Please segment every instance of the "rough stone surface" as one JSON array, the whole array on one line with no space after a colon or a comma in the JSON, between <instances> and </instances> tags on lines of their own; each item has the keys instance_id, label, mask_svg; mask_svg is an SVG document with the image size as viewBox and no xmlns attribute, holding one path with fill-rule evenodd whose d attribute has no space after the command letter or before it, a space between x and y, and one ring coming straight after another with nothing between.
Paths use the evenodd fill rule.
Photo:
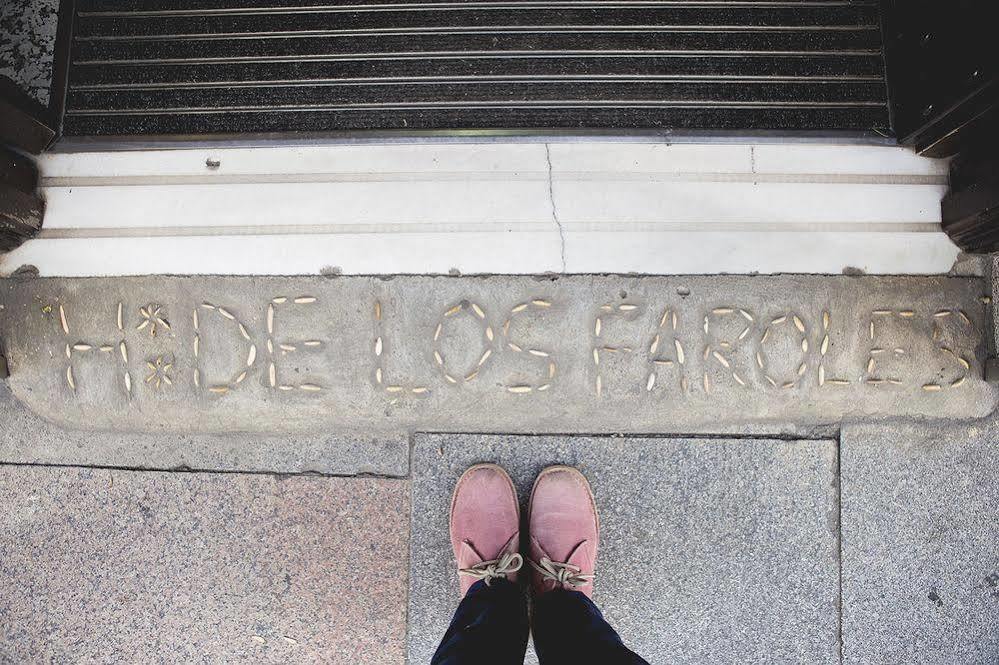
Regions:
<instances>
[{"instance_id":1,"label":"rough stone surface","mask_svg":"<svg viewBox=\"0 0 999 665\"><path fill-rule=\"evenodd\" d=\"M30 96L45 107L49 103L52 78L59 0L4 0L0 5L0 75L11 79Z\"/></svg>"},{"instance_id":2,"label":"rough stone surface","mask_svg":"<svg viewBox=\"0 0 999 665\"><path fill-rule=\"evenodd\" d=\"M995 422L946 423L934 422L847 425L842 431L843 647L844 662L871 665L902 663L945 664L999 663L999 443L999 425Z\"/></svg>"},{"instance_id":3,"label":"rough stone surface","mask_svg":"<svg viewBox=\"0 0 999 665\"><path fill-rule=\"evenodd\" d=\"M999 349L999 319L995 313L997 298L999 298L999 255L992 257L988 273L991 289L988 306L986 309L987 320L991 319L993 336L987 350L987 355L996 355L996 349Z\"/></svg>"},{"instance_id":4,"label":"rough stone surface","mask_svg":"<svg viewBox=\"0 0 999 665\"><path fill-rule=\"evenodd\" d=\"M1 466L0 481L0 662L249 662L400 663L404 657L408 482L371 479L283 478L261 475L131 472L84 469Z\"/></svg>"},{"instance_id":5,"label":"rough stone surface","mask_svg":"<svg viewBox=\"0 0 999 665\"><path fill-rule=\"evenodd\" d=\"M754 439L679 439L441 434L417 436L413 461L413 496L409 628L409 656L412 663L427 663L459 601L448 536L448 507L455 480L471 463L497 461L512 474L525 504L535 475L550 463L576 464L591 480L601 517L601 544L594 598L627 643L653 663L837 662L837 553L836 442Z\"/></svg>"},{"instance_id":6,"label":"rough stone surface","mask_svg":"<svg viewBox=\"0 0 999 665\"><path fill-rule=\"evenodd\" d=\"M209 471L255 471L279 473L315 473L325 475L371 475L401 477L409 474L409 436L403 432L373 436L364 432L352 433L341 431L287 434L257 434L242 432L223 434L199 434L104 431L83 431L64 428L40 418L12 396L6 384L0 381L0 463L59 464L163 470L181 468Z\"/></svg>"},{"instance_id":7,"label":"rough stone surface","mask_svg":"<svg viewBox=\"0 0 999 665\"><path fill-rule=\"evenodd\" d=\"M583 275L562 277L228 278L224 277L8 280L0 283L0 333L7 347L13 393L33 410L64 426L102 430L195 432L297 432L329 429L370 434L427 429L450 431L714 432L740 430L744 424L828 424L849 415L983 416L996 405L996 388L981 381L987 325L982 298L990 286L981 278L768 276L620 277Z\"/></svg>"}]
</instances>

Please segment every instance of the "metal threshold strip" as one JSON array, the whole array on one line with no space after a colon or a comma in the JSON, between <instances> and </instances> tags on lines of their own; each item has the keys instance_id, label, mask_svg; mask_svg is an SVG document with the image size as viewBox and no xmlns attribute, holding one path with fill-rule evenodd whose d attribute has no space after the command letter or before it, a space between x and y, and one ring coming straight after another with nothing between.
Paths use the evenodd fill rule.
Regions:
<instances>
[{"instance_id":1,"label":"metal threshold strip","mask_svg":"<svg viewBox=\"0 0 999 665\"><path fill-rule=\"evenodd\" d=\"M78 15L82 17L136 17L211 16L351 12L448 10L518 9L573 9L578 7L608 9L643 8L665 8L672 7L702 9L719 9L742 8L750 9L819 7L824 8L853 6L857 3L852 0L793 0L777 1L755 0L728 0L699 2L688 0L629 0L624 2L617 0L567 0L559 2L555 0L514 2L503 2L473 1L467 2L373 3L285 6L263 4L259 6L238 6L214 8L172 8L139 10L133 9L110 11L78 10Z\"/></svg>"},{"instance_id":2,"label":"metal threshold strip","mask_svg":"<svg viewBox=\"0 0 999 665\"><path fill-rule=\"evenodd\" d=\"M789 76L754 77L748 76L716 76L638 75L622 74L598 75L573 75L569 76L537 75L530 78L512 75L449 76L318 79L294 80L260 80L204 82L196 81L161 83L112 83L81 85L76 86L76 90L146 90L167 89L172 90L206 88L259 87L293 87L367 85L432 85L456 83L521 83L526 85L546 83L587 82L618 83L628 82L633 83L694 82L706 83L721 82L729 83L784 82L823 82L854 81L877 82L878 78L860 75L855 76L814 78Z\"/></svg>"},{"instance_id":3,"label":"metal threshold strip","mask_svg":"<svg viewBox=\"0 0 999 665\"><path fill-rule=\"evenodd\" d=\"M375 103L332 105L328 104L271 106L162 108L101 110L91 109L73 110L70 115L80 116L145 114L150 115L179 115L246 112L271 113L298 113L331 111L400 110L457 109L474 108L529 109L533 108L548 109L608 108L612 109L707 108L727 107L745 109L768 108L805 108L810 109L833 108L848 108L858 106L879 106L873 103L857 102L773 102L745 103L737 102L725 103L698 101L693 102L636 100L598 101L545 100L512 102L504 101L448 102Z\"/></svg>"},{"instance_id":4,"label":"metal threshold strip","mask_svg":"<svg viewBox=\"0 0 999 665\"><path fill-rule=\"evenodd\" d=\"M276 31L235 33L200 33L141 35L121 35L107 34L79 37L76 41L85 42L95 41L146 42L157 41L263 39L381 35L453 34L481 34L580 33L686 33L697 32L720 33L767 32L797 31L801 32L878 30L877 26L864 25L842 26L691 26L667 25L631 25L622 27L610 25L552 25L443 26L435 27L349 29L333 30Z\"/></svg>"},{"instance_id":5,"label":"metal threshold strip","mask_svg":"<svg viewBox=\"0 0 999 665\"><path fill-rule=\"evenodd\" d=\"M197 65L219 63L236 63L240 64L298 62L330 62L350 60L395 59L434 59L438 58L469 59L601 58L610 57L633 58L654 58L658 57L689 58L752 57L792 57L809 58L819 56L842 57L868 57L879 55L877 51L867 50L832 51L818 53L807 51L701 51L694 53L686 51L656 50L631 51L615 50L583 51L537 51L431 51L355 52L339 54L269 55L193 57L188 58L80 60L75 60L72 64L77 66L92 65Z\"/></svg>"}]
</instances>

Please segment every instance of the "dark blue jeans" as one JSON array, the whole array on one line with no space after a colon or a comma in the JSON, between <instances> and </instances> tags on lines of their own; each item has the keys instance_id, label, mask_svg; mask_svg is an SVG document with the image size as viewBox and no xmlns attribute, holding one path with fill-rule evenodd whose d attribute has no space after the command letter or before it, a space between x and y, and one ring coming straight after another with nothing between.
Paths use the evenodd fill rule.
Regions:
<instances>
[{"instance_id":1,"label":"dark blue jeans","mask_svg":"<svg viewBox=\"0 0 999 665\"><path fill-rule=\"evenodd\" d=\"M447 631L432 660L432 665L511 665L523 663L530 628L526 598L520 587L505 580L494 580L489 587L482 580L474 584L461 602ZM533 610L533 634L535 649L542 665L582 665L588 663L599 663L603 665L648 665L646 661L629 650L590 599L578 591L555 590L536 597Z\"/></svg>"}]
</instances>

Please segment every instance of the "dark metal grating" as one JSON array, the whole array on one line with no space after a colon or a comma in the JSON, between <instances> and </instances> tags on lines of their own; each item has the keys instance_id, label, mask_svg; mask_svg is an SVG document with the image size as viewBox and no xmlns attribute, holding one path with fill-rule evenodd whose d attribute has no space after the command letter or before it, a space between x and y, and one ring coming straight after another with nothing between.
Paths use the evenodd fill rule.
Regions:
<instances>
[{"instance_id":1,"label":"dark metal grating","mask_svg":"<svg viewBox=\"0 0 999 665\"><path fill-rule=\"evenodd\" d=\"M394 0L167 0L77 0L64 134L75 137L410 130L500 129L527 130L837 130L887 132L889 126L877 2L868 1L488 0L405 2Z\"/></svg>"}]
</instances>

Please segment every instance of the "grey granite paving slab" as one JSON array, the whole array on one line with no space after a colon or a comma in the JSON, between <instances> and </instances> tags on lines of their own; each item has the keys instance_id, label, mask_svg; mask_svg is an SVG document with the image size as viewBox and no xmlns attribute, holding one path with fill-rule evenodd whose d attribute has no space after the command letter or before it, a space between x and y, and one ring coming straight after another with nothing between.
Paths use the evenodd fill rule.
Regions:
<instances>
[{"instance_id":1,"label":"grey granite paving slab","mask_svg":"<svg viewBox=\"0 0 999 665\"><path fill-rule=\"evenodd\" d=\"M994 421L965 423L927 422L845 425L842 434L843 639L844 662L871 665L895 663L948 664L999 664L999 427Z\"/></svg>"},{"instance_id":2,"label":"grey granite paving slab","mask_svg":"<svg viewBox=\"0 0 999 665\"><path fill-rule=\"evenodd\" d=\"M551 463L578 465L592 483L601 517L601 540L594 599L628 644L652 663L837 663L837 540L836 443L830 440L704 439L423 434L417 436L413 459L413 496L409 625L409 662L427 663L460 600L448 537L448 506L455 481L466 468L476 462L499 462L512 474L524 503L536 473Z\"/></svg>"},{"instance_id":3,"label":"grey granite paving slab","mask_svg":"<svg viewBox=\"0 0 999 665\"><path fill-rule=\"evenodd\" d=\"M985 338L990 334L982 300L990 285L974 277L685 276L639 277L578 275L558 277L177 277L7 280L0 283L0 332L10 360L12 392L32 410L57 423L77 429L198 433L237 431L284 433L341 430L380 433L431 429L435 431L718 432L783 422L812 426L837 422L845 416L895 416L972 417L985 415L996 405L997 389L981 380Z\"/></svg>"},{"instance_id":4,"label":"grey granite paving slab","mask_svg":"<svg viewBox=\"0 0 999 665\"><path fill-rule=\"evenodd\" d=\"M240 471L286 473L313 473L325 475L368 475L403 477L409 474L409 438L406 432L372 434L364 431L353 432L342 430L324 432L283 434L257 434L250 432L233 432L222 434L155 432L89 431L65 428L50 422L34 413L12 396L8 386L0 381L0 463L53 464L164 470L181 468L209 471Z\"/></svg>"},{"instance_id":5,"label":"grey granite paving slab","mask_svg":"<svg viewBox=\"0 0 999 665\"><path fill-rule=\"evenodd\" d=\"M0 465L0 662L131 663L251 662L256 663L402 663L404 656L409 483L376 479L285 478L263 475L137 472Z\"/></svg>"}]
</instances>

